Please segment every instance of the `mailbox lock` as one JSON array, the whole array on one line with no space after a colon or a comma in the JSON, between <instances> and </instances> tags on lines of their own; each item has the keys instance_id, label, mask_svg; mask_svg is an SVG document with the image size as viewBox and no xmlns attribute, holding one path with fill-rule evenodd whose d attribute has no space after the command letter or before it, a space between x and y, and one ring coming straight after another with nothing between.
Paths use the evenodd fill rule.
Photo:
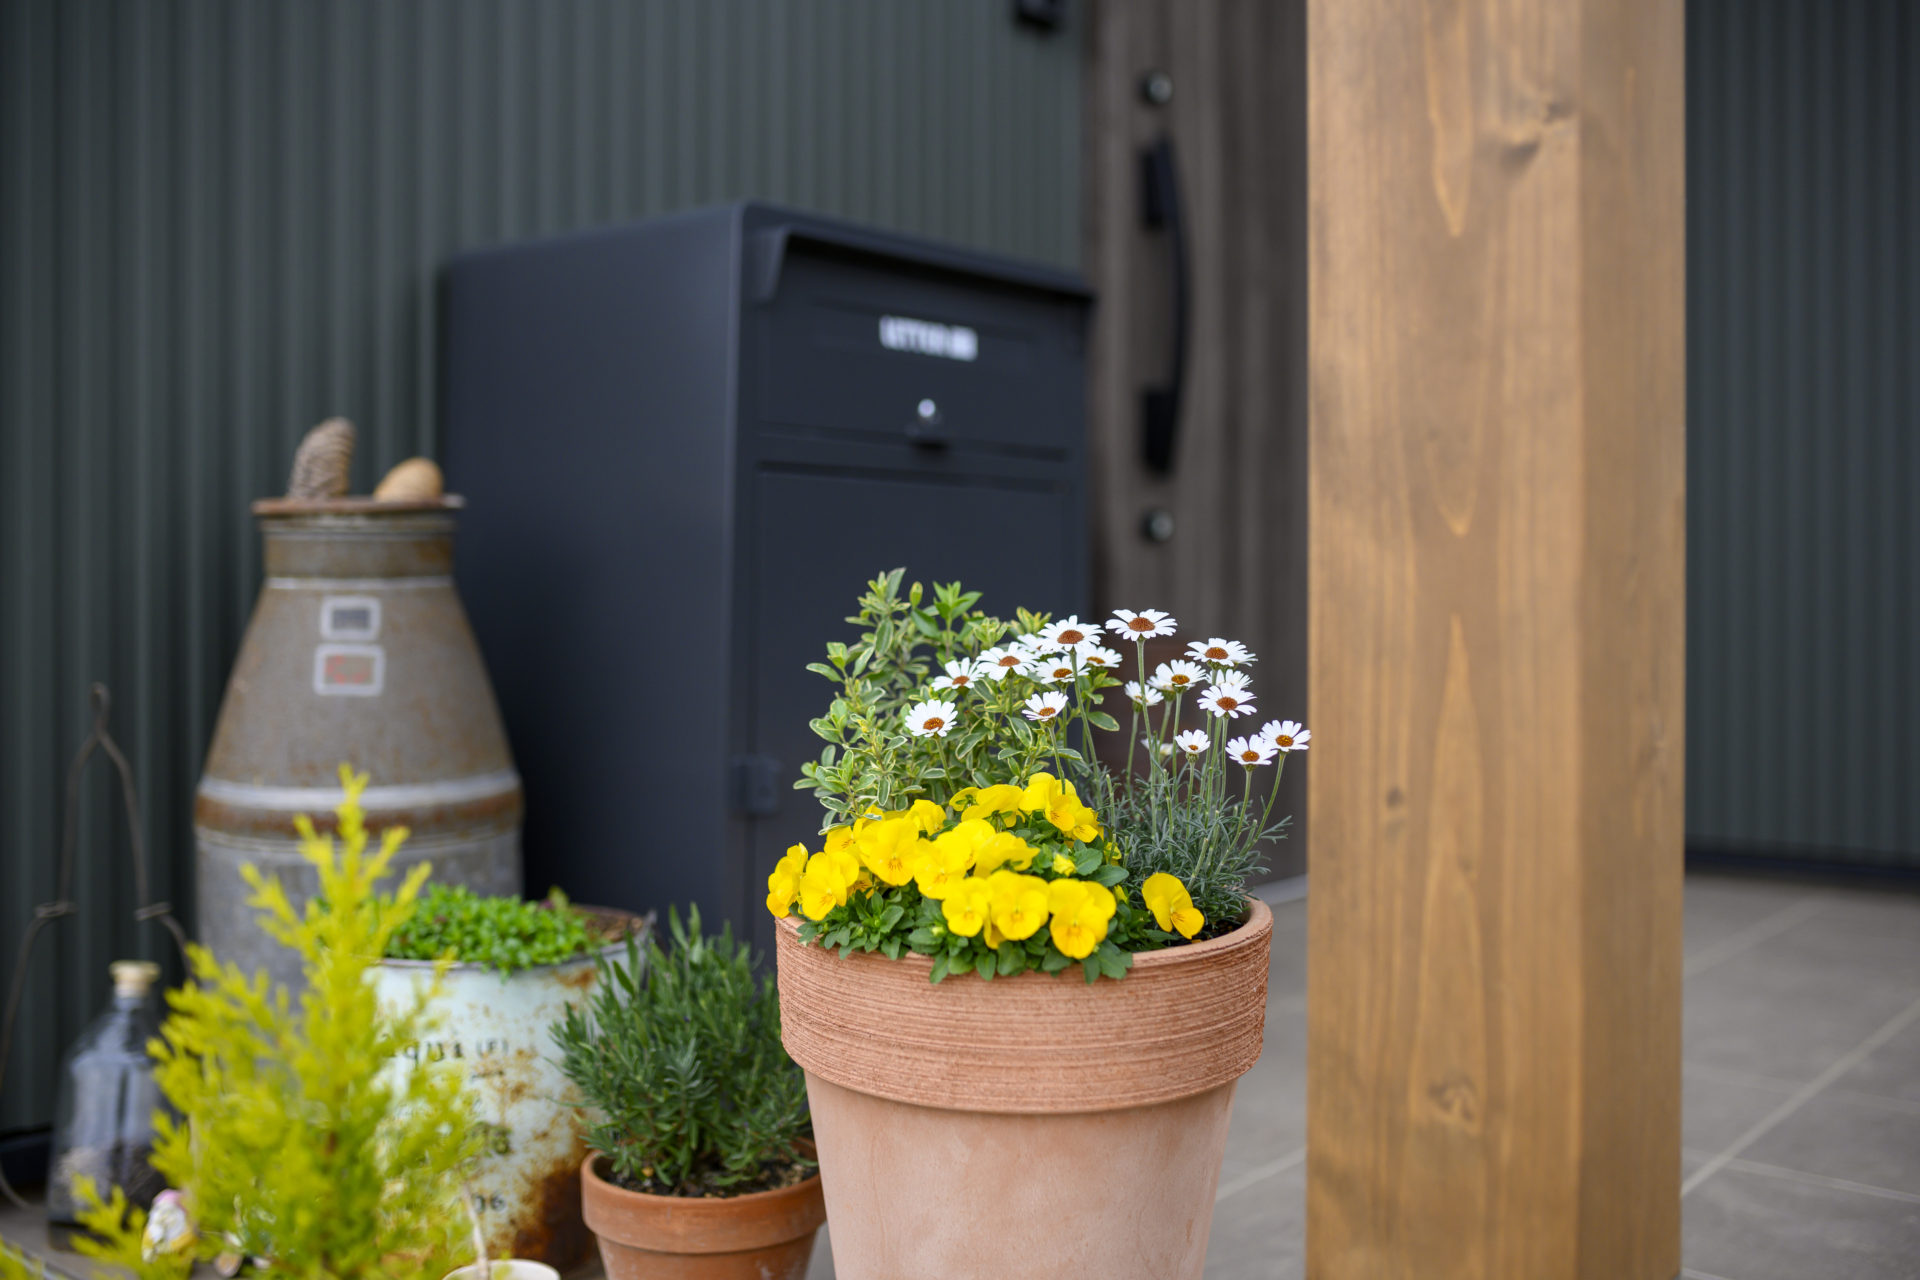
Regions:
<instances>
[{"instance_id":1,"label":"mailbox lock","mask_svg":"<svg viewBox=\"0 0 1920 1280\"><path fill-rule=\"evenodd\" d=\"M935 402L929 398L923 398L917 403L915 419L906 426L906 434L917 446L928 449L944 449L949 443L948 437L940 428L942 417Z\"/></svg>"},{"instance_id":2,"label":"mailbox lock","mask_svg":"<svg viewBox=\"0 0 1920 1280\"><path fill-rule=\"evenodd\" d=\"M1164 508L1152 508L1143 513L1141 531L1144 538L1150 542L1162 544L1170 542L1174 535L1175 523L1172 513Z\"/></svg>"}]
</instances>

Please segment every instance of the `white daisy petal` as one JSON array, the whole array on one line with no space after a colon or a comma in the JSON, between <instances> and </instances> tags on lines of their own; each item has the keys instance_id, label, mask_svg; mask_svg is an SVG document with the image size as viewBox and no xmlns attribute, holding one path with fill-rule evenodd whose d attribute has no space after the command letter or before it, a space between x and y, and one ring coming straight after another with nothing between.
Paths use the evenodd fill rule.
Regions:
<instances>
[{"instance_id":1,"label":"white daisy petal","mask_svg":"<svg viewBox=\"0 0 1920 1280\"><path fill-rule=\"evenodd\" d=\"M906 727L911 734L920 737L945 737L954 724L957 710L955 703L938 700L926 700L909 707L906 713Z\"/></svg>"},{"instance_id":2,"label":"white daisy petal","mask_svg":"<svg viewBox=\"0 0 1920 1280\"><path fill-rule=\"evenodd\" d=\"M1258 736L1265 740L1279 752L1287 752L1307 749L1312 734L1298 722L1291 720L1269 722L1262 727Z\"/></svg>"},{"instance_id":3,"label":"white daisy petal","mask_svg":"<svg viewBox=\"0 0 1920 1280\"><path fill-rule=\"evenodd\" d=\"M1051 649L1065 649L1076 648L1098 639L1099 628L1097 623L1082 623L1075 615L1049 624L1040 634L1044 643Z\"/></svg>"},{"instance_id":4,"label":"white daisy petal","mask_svg":"<svg viewBox=\"0 0 1920 1280\"><path fill-rule=\"evenodd\" d=\"M1188 644L1187 655L1195 661L1218 667L1228 667L1246 665L1256 660L1254 655L1240 642L1214 637L1204 641L1195 641Z\"/></svg>"},{"instance_id":5,"label":"white daisy petal","mask_svg":"<svg viewBox=\"0 0 1920 1280\"><path fill-rule=\"evenodd\" d=\"M1274 745L1262 736L1256 735L1231 739L1226 743L1226 751L1229 758L1249 769L1270 763L1276 753Z\"/></svg>"},{"instance_id":6,"label":"white daisy petal","mask_svg":"<svg viewBox=\"0 0 1920 1280\"><path fill-rule=\"evenodd\" d=\"M1127 681L1124 687L1125 696L1136 705L1147 707L1158 705L1164 701L1164 694L1159 690L1149 686L1143 687L1138 681Z\"/></svg>"},{"instance_id":7,"label":"white daisy petal","mask_svg":"<svg viewBox=\"0 0 1920 1280\"><path fill-rule=\"evenodd\" d=\"M1255 709L1253 695L1216 686L1208 688L1198 701L1199 706L1213 716L1225 718L1234 718L1252 713Z\"/></svg>"},{"instance_id":8,"label":"white daisy petal","mask_svg":"<svg viewBox=\"0 0 1920 1280\"><path fill-rule=\"evenodd\" d=\"M1065 712L1068 702L1066 694L1056 691L1033 694L1027 699L1021 713L1031 721L1042 722L1053 720Z\"/></svg>"},{"instance_id":9,"label":"white daisy petal","mask_svg":"<svg viewBox=\"0 0 1920 1280\"><path fill-rule=\"evenodd\" d=\"M1168 663L1163 661L1156 669L1150 681L1155 687L1167 692L1183 692L1196 687L1205 682L1207 675L1205 669L1193 663L1181 659Z\"/></svg>"},{"instance_id":10,"label":"white daisy petal","mask_svg":"<svg viewBox=\"0 0 1920 1280\"><path fill-rule=\"evenodd\" d=\"M1175 634L1176 620L1164 611L1150 609L1138 612L1121 609L1115 609L1112 618L1104 625L1121 638L1137 640L1169 636Z\"/></svg>"},{"instance_id":11,"label":"white daisy petal","mask_svg":"<svg viewBox=\"0 0 1920 1280\"><path fill-rule=\"evenodd\" d=\"M1175 745L1188 756L1197 756L1205 752L1210 745L1210 738L1204 731L1195 729L1182 732L1175 737Z\"/></svg>"},{"instance_id":12,"label":"white daisy petal","mask_svg":"<svg viewBox=\"0 0 1920 1280\"><path fill-rule=\"evenodd\" d=\"M1011 646L989 648L980 655L975 664L979 674L985 678L998 681L1021 668L1027 660L1027 656L1016 642Z\"/></svg>"},{"instance_id":13,"label":"white daisy petal","mask_svg":"<svg viewBox=\"0 0 1920 1280\"><path fill-rule=\"evenodd\" d=\"M955 690L967 688L978 682L985 673L981 666L972 660L961 659L947 662L944 667L944 674L932 680L932 687L936 690Z\"/></svg>"}]
</instances>

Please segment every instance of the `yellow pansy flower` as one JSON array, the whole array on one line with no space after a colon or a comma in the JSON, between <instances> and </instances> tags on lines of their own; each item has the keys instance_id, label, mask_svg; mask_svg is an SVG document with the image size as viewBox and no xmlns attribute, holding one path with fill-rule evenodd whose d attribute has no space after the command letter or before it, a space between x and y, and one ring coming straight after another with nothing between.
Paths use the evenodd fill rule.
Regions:
<instances>
[{"instance_id":1,"label":"yellow pansy flower","mask_svg":"<svg viewBox=\"0 0 1920 1280\"><path fill-rule=\"evenodd\" d=\"M976 850L974 873L979 876L987 876L1004 866L1023 871L1029 867L1037 851L1017 836L1009 832L997 832Z\"/></svg>"},{"instance_id":2,"label":"yellow pansy flower","mask_svg":"<svg viewBox=\"0 0 1920 1280\"><path fill-rule=\"evenodd\" d=\"M799 883L799 902L802 912L808 919L818 921L836 907L846 902L851 883L842 874L842 869L831 855L820 853L810 859Z\"/></svg>"},{"instance_id":3,"label":"yellow pansy flower","mask_svg":"<svg viewBox=\"0 0 1920 1280\"><path fill-rule=\"evenodd\" d=\"M800 881L808 859L808 854L803 844L795 844L788 849L768 878L767 907L778 919L787 917L799 892Z\"/></svg>"},{"instance_id":4,"label":"yellow pansy flower","mask_svg":"<svg viewBox=\"0 0 1920 1280\"><path fill-rule=\"evenodd\" d=\"M945 825L947 817L946 810L940 805L924 799L919 799L914 801L907 812L918 824L922 832L929 837L940 832Z\"/></svg>"},{"instance_id":5,"label":"yellow pansy flower","mask_svg":"<svg viewBox=\"0 0 1920 1280\"><path fill-rule=\"evenodd\" d=\"M1002 870L994 872L986 881L991 896L991 919L998 931L1007 938L1018 940L1028 938L1045 923L1048 915L1048 882L1038 877Z\"/></svg>"},{"instance_id":6,"label":"yellow pansy flower","mask_svg":"<svg viewBox=\"0 0 1920 1280\"><path fill-rule=\"evenodd\" d=\"M967 870L973 865L977 849L994 834L985 821L962 821L955 828L936 837L921 859L915 878L923 896L940 900L948 895L953 884L966 876Z\"/></svg>"},{"instance_id":7,"label":"yellow pansy flower","mask_svg":"<svg viewBox=\"0 0 1920 1280\"><path fill-rule=\"evenodd\" d=\"M986 882L975 879L961 879L953 884L942 902L942 913L949 929L956 934L969 937L977 935L984 926L991 930L990 916L991 894Z\"/></svg>"},{"instance_id":8,"label":"yellow pansy flower","mask_svg":"<svg viewBox=\"0 0 1920 1280\"><path fill-rule=\"evenodd\" d=\"M989 913L984 928L983 939L990 948L997 949L1004 937L995 926ZM986 881L976 881L984 886Z\"/></svg>"},{"instance_id":9,"label":"yellow pansy flower","mask_svg":"<svg viewBox=\"0 0 1920 1280\"><path fill-rule=\"evenodd\" d=\"M1070 958L1081 959L1090 954L1107 935L1109 923L1117 908L1113 895L1099 885L1087 881L1059 880L1049 886L1050 933L1055 946Z\"/></svg>"},{"instance_id":10,"label":"yellow pansy flower","mask_svg":"<svg viewBox=\"0 0 1920 1280\"><path fill-rule=\"evenodd\" d=\"M1051 869L1056 875L1069 876L1074 872L1076 864L1072 858L1063 853L1055 853L1051 863Z\"/></svg>"},{"instance_id":11,"label":"yellow pansy flower","mask_svg":"<svg viewBox=\"0 0 1920 1280\"><path fill-rule=\"evenodd\" d=\"M1023 793L1020 787L1009 784L998 784L982 789L967 789L972 793L963 812L965 818L987 818L999 815L1017 813L1020 809Z\"/></svg>"},{"instance_id":12,"label":"yellow pansy flower","mask_svg":"<svg viewBox=\"0 0 1920 1280\"><path fill-rule=\"evenodd\" d=\"M1041 813L1054 827L1078 840L1090 842L1099 838L1101 830L1095 812L1080 801L1072 783L1039 771L1031 777L1021 800L1021 807L1024 811Z\"/></svg>"},{"instance_id":13,"label":"yellow pansy flower","mask_svg":"<svg viewBox=\"0 0 1920 1280\"><path fill-rule=\"evenodd\" d=\"M828 852L852 851L854 828L850 824L829 828L823 837L823 849Z\"/></svg>"},{"instance_id":14,"label":"yellow pansy flower","mask_svg":"<svg viewBox=\"0 0 1920 1280\"><path fill-rule=\"evenodd\" d=\"M1194 907L1188 890L1178 878L1163 872L1150 875L1142 886L1142 900L1152 913L1160 930L1177 930L1183 937L1192 938L1205 924L1205 916Z\"/></svg>"},{"instance_id":15,"label":"yellow pansy flower","mask_svg":"<svg viewBox=\"0 0 1920 1280\"><path fill-rule=\"evenodd\" d=\"M913 877L928 847L922 836L919 825L912 816L898 816L869 823L856 830L854 841L861 862L881 881L896 886L904 884Z\"/></svg>"}]
</instances>

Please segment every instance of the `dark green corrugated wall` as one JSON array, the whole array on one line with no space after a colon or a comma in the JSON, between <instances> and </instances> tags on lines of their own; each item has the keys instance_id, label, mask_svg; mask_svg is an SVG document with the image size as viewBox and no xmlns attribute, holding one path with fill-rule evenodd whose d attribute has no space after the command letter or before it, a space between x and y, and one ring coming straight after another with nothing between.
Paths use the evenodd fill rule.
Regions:
<instances>
[{"instance_id":1,"label":"dark green corrugated wall","mask_svg":"<svg viewBox=\"0 0 1920 1280\"><path fill-rule=\"evenodd\" d=\"M1920 7L1903 0L1688 0L1689 610L1687 821L1690 846L1703 851L1920 868L1920 313Z\"/></svg>"},{"instance_id":2,"label":"dark green corrugated wall","mask_svg":"<svg viewBox=\"0 0 1920 1280\"><path fill-rule=\"evenodd\" d=\"M1073 267L1079 259L1079 34L1016 28L1008 0L270 0L7 0L0 24L0 757L0 964L7 965L33 904L51 894L61 771L85 731L88 681L113 686L117 728L140 775L162 892L190 903L190 794L259 574L247 500L280 490L299 432L326 415L347 414L363 429L357 488L402 456L434 450L434 272L454 249L752 195ZM61 922L42 954L0 1106L0 1134L47 1120L55 1054L106 997L106 961L133 950L123 844L103 777L87 791L77 918Z\"/></svg>"}]
</instances>

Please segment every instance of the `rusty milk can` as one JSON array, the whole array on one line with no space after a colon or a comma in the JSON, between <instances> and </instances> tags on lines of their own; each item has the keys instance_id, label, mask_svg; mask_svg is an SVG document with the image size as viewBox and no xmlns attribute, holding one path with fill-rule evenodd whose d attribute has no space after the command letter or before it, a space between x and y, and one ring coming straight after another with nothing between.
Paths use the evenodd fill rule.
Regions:
<instances>
[{"instance_id":1,"label":"rusty milk can","mask_svg":"<svg viewBox=\"0 0 1920 1280\"><path fill-rule=\"evenodd\" d=\"M399 502L362 498L268 499L252 505L263 532L265 581L230 678L195 801L199 938L220 958L291 984L299 977L298 961L260 931L238 867L248 862L280 878L297 905L317 890L317 877L300 857L293 817L307 812L324 831L341 796L337 770L343 761L371 776L361 799L370 831L403 824L413 833L395 861L398 868L430 860L435 878L491 894L520 893L522 793L485 668L451 577L458 496Z\"/></svg>"}]
</instances>

